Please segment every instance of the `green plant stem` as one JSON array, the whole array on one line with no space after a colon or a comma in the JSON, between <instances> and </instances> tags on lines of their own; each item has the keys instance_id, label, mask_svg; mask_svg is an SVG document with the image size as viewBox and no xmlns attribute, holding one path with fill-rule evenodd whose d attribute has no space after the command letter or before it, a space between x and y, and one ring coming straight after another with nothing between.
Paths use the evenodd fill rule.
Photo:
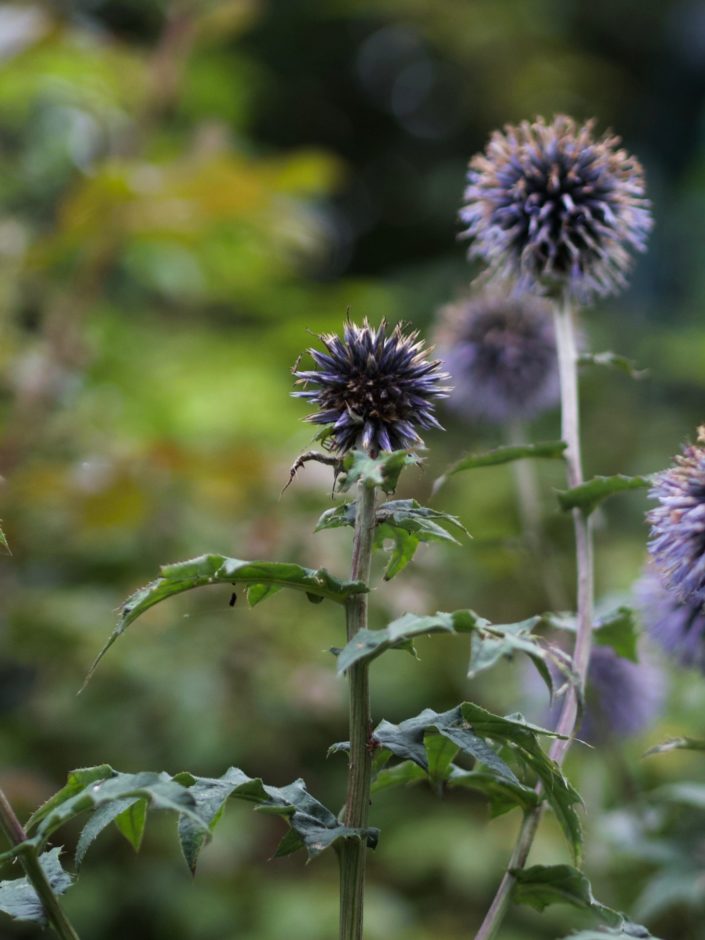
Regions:
<instances>
[{"instance_id":1,"label":"green plant stem","mask_svg":"<svg viewBox=\"0 0 705 940\"><path fill-rule=\"evenodd\" d=\"M371 756L369 742L371 727L368 663L357 663L348 670L349 714L349 735L350 745L347 798L344 813L344 824L351 828L367 829L370 798L371 770ZM367 847L365 839L346 839L339 850L340 875L340 940L362 940L365 869ZM375 489L361 483L359 487L353 545L351 578L369 583L369 579L375 520ZM347 640L351 640L359 630L367 627L367 594L350 597L346 602Z\"/></svg>"},{"instance_id":2,"label":"green plant stem","mask_svg":"<svg viewBox=\"0 0 705 940\"><path fill-rule=\"evenodd\" d=\"M62 940L79 940L78 935L69 921L60 904L34 851L30 850L19 855L19 859L28 880L34 888L41 901L48 921ZM16 846L26 841L27 836L4 793L0 789L0 826L11 845Z\"/></svg>"},{"instance_id":3,"label":"green plant stem","mask_svg":"<svg viewBox=\"0 0 705 940\"><path fill-rule=\"evenodd\" d=\"M584 687L590 658L592 634L594 575L592 532L590 520L580 509L574 509L573 516L576 550L577 588L577 631L573 656L573 670L578 678L579 688L566 694L555 731L563 735L572 736L578 712L578 701ZM568 485L572 488L583 482L579 419L578 364L574 311L568 301L554 305L554 320L561 386L562 438L568 445L565 454ZM525 814L509 864L482 925L475 936L475 940L494 940L508 906L515 880L512 872L525 866L540 821L544 803ZM549 754L561 766L571 742L570 736L566 740L555 739Z\"/></svg>"}]
</instances>

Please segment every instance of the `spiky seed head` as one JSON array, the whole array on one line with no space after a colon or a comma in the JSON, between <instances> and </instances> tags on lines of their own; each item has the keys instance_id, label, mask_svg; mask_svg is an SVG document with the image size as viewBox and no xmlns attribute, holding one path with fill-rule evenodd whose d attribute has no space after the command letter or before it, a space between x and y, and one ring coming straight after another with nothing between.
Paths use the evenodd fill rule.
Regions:
<instances>
[{"instance_id":1,"label":"spiky seed head","mask_svg":"<svg viewBox=\"0 0 705 940\"><path fill-rule=\"evenodd\" d=\"M423 443L417 429L442 428L434 414L434 400L448 396L450 389L445 383L449 377L441 368L440 360L429 360L429 352L416 331L405 332L401 323L390 330L385 319L375 328L366 319L361 326L346 321L342 337L335 334L324 334L319 337L326 351L313 348L308 350L316 368L312 370L295 370L296 385L303 387L291 394L317 405L318 410L306 418L310 423L328 426L323 441L329 448L340 454L358 446L374 455L378 452L409 448Z\"/></svg>"},{"instance_id":2,"label":"spiky seed head","mask_svg":"<svg viewBox=\"0 0 705 940\"><path fill-rule=\"evenodd\" d=\"M558 115L549 124L542 117L494 132L484 152L471 159L461 218L467 227L462 236L472 239L470 255L485 259L494 275L512 277L534 292L569 296L584 302L594 297L618 293L626 284L626 275L631 266L631 253L644 251L652 220L645 194L643 171L638 161L619 146L620 138L608 133L596 137L592 120L581 125L566 115Z\"/></svg>"},{"instance_id":3,"label":"spiky seed head","mask_svg":"<svg viewBox=\"0 0 705 940\"><path fill-rule=\"evenodd\" d=\"M475 295L440 310L436 338L437 350L449 372L454 386L447 405L461 417L502 424L515 420L527 420L556 405L561 395L551 308L545 300L522 293L509 294L487 293Z\"/></svg>"},{"instance_id":4,"label":"spiky seed head","mask_svg":"<svg viewBox=\"0 0 705 940\"><path fill-rule=\"evenodd\" d=\"M649 637L673 660L683 666L692 667L705 673L705 613L701 602L681 602L676 595L665 587L653 565L649 565L635 587L635 598Z\"/></svg>"},{"instance_id":5,"label":"spiky seed head","mask_svg":"<svg viewBox=\"0 0 705 940\"><path fill-rule=\"evenodd\" d=\"M674 592L680 602L703 605L705 599L705 425L698 430L698 443L685 446L681 455L676 455L673 467L657 475L649 496L659 504L646 515L651 525L649 551L655 567L664 586Z\"/></svg>"}]
</instances>

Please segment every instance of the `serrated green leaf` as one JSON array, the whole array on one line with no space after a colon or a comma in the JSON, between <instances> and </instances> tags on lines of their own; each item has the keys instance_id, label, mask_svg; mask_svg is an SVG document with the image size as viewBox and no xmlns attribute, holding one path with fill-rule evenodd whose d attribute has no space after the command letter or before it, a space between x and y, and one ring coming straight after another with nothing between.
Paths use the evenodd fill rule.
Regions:
<instances>
[{"instance_id":1,"label":"serrated green leaf","mask_svg":"<svg viewBox=\"0 0 705 940\"><path fill-rule=\"evenodd\" d=\"M77 843L74 859L77 869L81 867L88 849L99 834L120 816L123 812L128 811L134 804L138 802L137 798L127 798L123 800L116 800L111 803L107 803L95 810L83 828ZM146 815L146 804L142 801L145 806Z\"/></svg>"},{"instance_id":2,"label":"serrated green leaf","mask_svg":"<svg viewBox=\"0 0 705 940\"><path fill-rule=\"evenodd\" d=\"M249 606L252 608L265 599L277 593L282 589L282 585L278 584L253 584L247 588L247 598Z\"/></svg>"},{"instance_id":3,"label":"serrated green leaf","mask_svg":"<svg viewBox=\"0 0 705 940\"><path fill-rule=\"evenodd\" d=\"M199 854L219 820L224 806L229 797L234 796L255 803L266 803L269 799L265 787L260 779L251 779L238 768L231 768L220 778L193 777L189 787L198 815L208 828L204 830L203 826L196 825L190 817L180 816L178 828L181 846L184 857L191 871L195 872ZM187 783L191 775L177 775L177 779Z\"/></svg>"},{"instance_id":4,"label":"serrated green leaf","mask_svg":"<svg viewBox=\"0 0 705 940\"><path fill-rule=\"evenodd\" d=\"M541 780L546 800L553 810L576 857L580 855L582 832L576 806L581 803L580 796L564 777L559 766L545 754L539 743L539 736L558 737L555 733L527 722L519 715L500 717L472 703L463 704L442 714L427 708L417 716L395 725L383 720L373 733L374 740L402 760L413 762L429 774L429 759L425 744L426 732L435 732L450 740L463 753L474 758L482 766L474 768L505 785L497 797L499 811L505 811L502 801L513 798L515 803L525 808L535 804L535 798L528 795L530 784L522 782L492 744L508 747L513 757L524 770ZM456 771L450 767L448 779L452 786Z\"/></svg>"},{"instance_id":5,"label":"serrated green leaf","mask_svg":"<svg viewBox=\"0 0 705 940\"><path fill-rule=\"evenodd\" d=\"M374 777L371 787L371 792L375 794L385 790L409 785L428 780L428 774L418 765L411 761L403 761L403 762L381 770Z\"/></svg>"},{"instance_id":6,"label":"serrated green leaf","mask_svg":"<svg viewBox=\"0 0 705 940\"><path fill-rule=\"evenodd\" d=\"M0 525L0 546L4 548L10 555L11 553L10 548L7 539L3 530Z\"/></svg>"},{"instance_id":7,"label":"serrated green leaf","mask_svg":"<svg viewBox=\"0 0 705 940\"><path fill-rule=\"evenodd\" d=\"M255 603L274 591L261 592L264 587L279 589L285 587L306 593L317 598L333 600L343 605L349 596L369 591L363 582L345 581L334 578L324 569L309 569L296 564L276 562L250 562L212 554L200 556L191 560L161 567L161 577L135 592L124 604L117 624L107 642L94 661L84 683L85 688L101 659L121 635L141 614L162 601L173 596L198 587L222 583L255 586Z\"/></svg>"},{"instance_id":8,"label":"serrated green leaf","mask_svg":"<svg viewBox=\"0 0 705 940\"><path fill-rule=\"evenodd\" d=\"M458 752L459 748L457 744L442 735L425 733L424 738L424 744L428 766L428 774L432 783L442 783L448 778L452 764Z\"/></svg>"},{"instance_id":9,"label":"serrated green leaf","mask_svg":"<svg viewBox=\"0 0 705 940\"><path fill-rule=\"evenodd\" d=\"M285 817L291 829L283 838L276 852L277 858L304 847L310 860L341 839L353 838L366 839L369 846L373 848L377 841L377 830L350 829L341 825L335 815L308 792L302 779L282 788L265 785L259 778L251 778L236 768L231 768L220 778L205 778L181 773L174 778L190 784L190 791L196 803L196 810L206 829L193 826L191 820L182 816L179 822L179 833L183 854L192 872L195 870L199 854L222 815L226 801L231 797L256 804L255 808L261 812Z\"/></svg>"},{"instance_id":10,"label":"serrated green leaf","mask_svg":"<svg viewBox=\"0 0 705 940\"><path fill-rule=\"evenodd\" d=\"M582 842L582 827L575 807L583 804L580 795L564 776L558 764L547 756L540 746L538 735L560 736L527 722L521 715L511 715L503 718L492 714L472 703L464 703L461 707L464 719L471 723L477 732L498 741L511 745L515 754L526 768L531 770L541 780L545 796L570 845L577 861L580 857Z\"/></svg>"},{"instance_id":11,"label":"serrated green leaf","mask_svg":"<svg viewBox=\"0 0 705 940\"><path fill-rule=\"evenodd\" d=\"M458 518L447 513L422 506L414 499L387 501L376 510L375 548L386 548L386 543L391 541L390 558L383 577L388 581L406 567L413 557L419 544L434 541L443 541L458 544L457 539L445 529L444 525L453 527L467 535L467 531ZM324 512L316 527L316 531L345 526L354 527L356 515L356 503L349 502Z\"/></svg>"},{"instance_id":12,"label":"serrated green leaf","mask_svg":"<svg viewBox=\"0 0 705 940\"><path fill-rule=\"evenodd\" d=\"M66 787L35 814L28 824L29 843L38 847L42 847L54 831L73 818L89 811L99 811L99 818L93 826L89 820L89 829L82 846L83 855L91 840L116 816L102 807L117 804L119 813L130 807L132 799L145 800L152 809L169 810L188 816L198 826L207 832L207 824L198 816L194 799L188 789L165 773L146 772L134 774L120 773L104 764L101 768L91 768L71 773ZM77 790L77 783L89 780L82 788Z\"/></svg>"},{"instance_id":13,"label":"serrated green leaf","mask_svg":"<svg viewBox=\"0 0 705 940\"><path fill-rule=\"evenodd\" d=\"M448 786L475 790L485 795L489 799L491 816L494 818L505 813L518 806L524 811L534 808L539 804L540 800L538 795L532 787L519 783L512 784L489 773L477 770L468 771L458 767L453 766L446 782Z\"/></svg>"},{"instance_id":14,"label":"serrated green leaf","mask_svg":"<svg viewBox=\"0 0 705 940\"><path fill-rule=\"evenodd\" d=\"M621 492L651 487L653 480L648 476L628 476L620 474L612 476L597 476L571 489L556 492L560 506L564 510L580 509L586 516L590 515L601 502L611 496Z\"/></svg>"},{"instance_id":15,"label":"serrated green leaf","mask_svg":"<svg viewBox=\"0 0 705 940\"><path fill-rule=\"evenodd\" d=\"M370 662L390 649L403 650L416 655L412 642L415 637L442 633L453 634L471 634L471 656L468 675L471 679L482 671L494 665L503 657L522 652L530 657L552 693L553 687L553 675L548 667L551 662L562 675L571 676L569 658L561 651L549 646L540 637L534 636L530 632L545 619L537 616L516 624L493 625L470 609L451 612L438 612L433 615L421 616L406 614L394 621L385 628L377 630L364 629L359 631L338 654L337 673L342 674L356 662Z\"/></svg>"},{"instance_id":16,"label":"serrated green leaf","mask_svg":"<svg viewBox=\"0 0 705 940\"><path fill-rule=\"evenodd\" d=\"M27 921L46 925L46 919L43 905L33 886L25 876L12 880L0 881L0 911L19 921ZM62 868L59 858L62 850L60 846L40 855L39 861L55 895L62 895L71 885L74 879Z\"/></svg>"},{"instance_id":17,"label":"serrated green leaf","mask_svg":"<svg viewBox=\"0 0 705 940\"><path fill-rule=\"evenodd\" d=\"M593 629L593 639L594 643L611 647L618 656L634 662L638 662L638 647L639 629L634 611L626 606L620 606L614 610L595 619ZM541 618L545 624L551 628L575 633L577 629L577 621L575 615L571 613L546 613Z\"/></svg>"},{"instance_id":18,"label":"serrated green leaf","mask_svg":"<svg viewBox=\"0 0 705 940\"><path fill-rule=\"evenodd\" d=\"M378 630L362 629L353 637L338 655L337 668L338 673L342 674L356 662L373 660L389 649L403 649L413 653L412 638L437 633L468 633L479 625L486 625L490 623L469 610L463 610L452 613L439 612L434 615L418 616L408 613L389 624L386 628Z\"/></svg>"},{"instance_id":19,"label":"serrated green leaf","mask_svg":"<svg viewBox=\"0 0 705 940\"><path fill-rule=\"evenodd\" d=\"M356 501L350 501L339 505L325 511L320 517L314 531L317 532L329 529L344 527L354 527L356 516Z\"/></svg>"},{"instance_id":20,"label":"serrated green leaf","mask_svg":"<svg viewBox=\"0 0 705 940\"><path fill-rule=\"evenodd\" d=\"M343 457L342 470L338 480L338 488L340 492L346 492L354 485L358 483L371 487L378 487L388 494L393 493L396 488L401 471L407 466L419 464L419 459L412 451L402 450L382 453L376 457L372 457L363 451L355 450L349 452Z\"/></svg>"},{"instance_id":21,"label":"serrated green leaf","mask_svg":"<svg viewBox=\"0 0 705 940\"><path fill-rule=\"evenodd\" d=\"M676 737L665 741L648 749L643 756L645 757L676 750L705 751L705 740L686 737Z\"/></svg>"},{"instance_id":22,"label":"serrated green leaf","mask_svg":"<svg viewBox=\"0 0 705 940\"><path fill-rule=\"evenodd\" d=\"M522 459L563 459L567 444L562 441L548 441L543 442L502 446L486 452L467 455L455 463L440 477L434 483L432 493L437 493L449 477L463 471L479 468L500 465Z\"/></svg>"},{"instance_id":23,"label":"serrated green leaf","mask_svg":"<svg viewBox=\"0 0 705 940\"><path fill-rule=\"evenodd\" d=\"M590 883L586 876L571 866L562 864L553 866L537 865L528 868L511 870L515 880L513 898L516 903L528 905L541 912L551 904L562 903L593 913L608 926L621 928L624 922L623 915L599 902L594 898Z\"/></svg>"},{"instance_id":24,"label":"serrated green leaf","mask_svg":"<svg viewBox=\"0 0 705 940\"><path fill-rule=\"evenodd\" d=\"M143 839L148 810L147 800L140 799L133 802L115 818L115 824L118 830L130 844L135 852L139 852Z\"/></svg>"},{"instance_id":25,"label":"serrated green leaf","mask_svg":"<svg viewBox=\"0 0 705 940\"><path fill-rule=\"evenodd\" d=\"M632 360L622 355L609 351L592 354L581 354L578 358L579 365L591 365L607 367L623 372L631 378L639 380L645 378L648 374L648 370L644 370L638 369Z\"/></svg>"}]
</instances>

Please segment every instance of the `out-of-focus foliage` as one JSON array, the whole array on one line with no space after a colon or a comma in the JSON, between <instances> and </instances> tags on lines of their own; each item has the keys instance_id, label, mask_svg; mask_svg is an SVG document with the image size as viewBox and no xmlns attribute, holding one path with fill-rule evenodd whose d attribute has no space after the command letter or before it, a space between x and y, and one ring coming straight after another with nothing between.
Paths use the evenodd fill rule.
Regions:
<instances>
[{"instance_id":1,"label":"out-of-focus foliage","mask_svg":"<svg viewBox=\"0 0 705 940\"><path fill-rule=\"evenodd\" d=\"M339 328L348 307L356 317L406 319L426 331L437 307L455 299L475 273L455 237L466 163L496 125L563 110L614 128L644 163L656 221L648 258L638 264L630 292L589 314L589 347L614 349L650 373L641 383L606 368L583 370L585 457L589 476L643 475L662 468L705 415L705 220L705 2L692 0L656 3L565 0L374 0L20 0L0 5L0 515L13 555L0 554L0 782L23 816L62 785L68 769L107 762L128 772L146 769L220 777L231 764L280 786L301 775L325 806L343 801L343 762L324 759L329 744L345 737L344 687L328 649L344 645L343 615L284 592L252 611L230 606L228 585L157 606L126 636L81 697L75 695L121 601L166 562L210 552L241 558L284 560L348 577L349 529L312 532L330 502L331 470L309 463L280 500L295 455L311 444L302 405L290 399L290 369L312 332ZM65 904L86 937L197 940L329 940L337 922L337 871L331 852L306 869L298 856L269 863L281 833L278 821L230 805L192 883L178 858L173 819L150 819L140 856L107 832L97 842ZM640 753L668 737L700 734L705 678L679 670L666 714L651 733L610 749L575 748L567 769L587 803L586 870L598 898L672 940L698 940L705 904L702 877L704 763L698 754L677 751L641 762ZM522 534L511 468L496 464L451 477L432 505L459 517L474 537L460 546L421 543L411 564L373 594L373 625L382 626L403 614L475 608L499 624L517 622L568 601L572 590L572 534L552 490L564 487L561 461L536 461L550 551L541 558L555 601ZM484 798L458 786L440 800L424 788L379 789L371 822L383 830L369 876L368 940L452 940L470 935L491 898L520 820L514 811L488 823ZM420 659L391 654L372 667L375 718L397 724L429 705L439 713L469 699L497 712L528 709L519 660L469 681L467 639L449 636L417 641ZM644 559L644 494L617 495L596 512L599 595L627 595ZM447 434L430 434L427 469L406 468L397 497L428 503L432 483L454 460L506 444L498 432L463 425L446 413ZM503 931L504 940L547 940L593 924L580 913L556 905L542 915L517 906ZM558 826L547 819L531 864L569 862ZM529 430L533 442L559 438L558 416L549 413ZM2 923L2 937L35 937L34 927ZM683 779L697 789L672 790Z\"/></svg>"}]
</instances>

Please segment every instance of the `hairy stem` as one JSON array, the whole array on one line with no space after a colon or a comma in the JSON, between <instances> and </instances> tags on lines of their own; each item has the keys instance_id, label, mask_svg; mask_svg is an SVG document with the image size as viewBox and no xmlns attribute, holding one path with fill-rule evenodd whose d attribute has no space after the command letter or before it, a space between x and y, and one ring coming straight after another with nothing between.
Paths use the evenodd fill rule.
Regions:
<instances>
[{"instance_id":1,"label":"hairy stem","mask_svg":"<svg viewBox=\"0 0 705 940\"><path fill-rule=\"evenodd\" d=\"M573 516L576 550L577 588L577 631L573 657L573 669L578 679L580 688L566 694L555 731L564 735L571 735L574 730L578 709L578 702L584 686L590 659L593 613L593 589L594 579L592 533L590 521L579 509L574 509ZM554 321L561 383L562 437L567 444L566 455L567 480L571 488L583 483L583 476L580 441L577 353L575 334L575 313L569 304L565 302L554 306ZM475 940L494 940L508 906L514 883L513 870L524 868L542 815L543 803L525 815L509 864ZM560 765L563 761L571 740L554 739L549 755Z\"/></svg>"},{"instance_id":2,"label":"hairy stem","mask_svg":"<svg viewBox=\"0 0 705 940\"><path fill-rule=\"evenodd\" d=\"M79 940L78 935L69 921L60 904L34 851L19 856L25 875L34 888L41 901L47 919L61 940ZM27 836L4 793L0 789L0 827L10 843L14 846L26 841Z\"/></svg>"},{"instance_id":3,"label":"hairy stem","mask_svg":"<svg viewBox=\"0 0 705 940\"><path fill-rule=\"evenodd\" d=\"M349 710L349 734L350 746L347 799L344 814L344 822L347 827L365 829L367 826L370 798L371 758L369 744L371 726L368 663L356 663L348 670ZM366 847L365 839L349 839L344 841L339 851L341 899L340 904L340 940L362 940ZM369 582L372 545L375 522L375 489L360 483L358 496L353 545L351 579ZM359 630L367 627L367 594L360 594L349 598L346 603L347 640L351 640Z\"/></svg>"}]
</instances>

